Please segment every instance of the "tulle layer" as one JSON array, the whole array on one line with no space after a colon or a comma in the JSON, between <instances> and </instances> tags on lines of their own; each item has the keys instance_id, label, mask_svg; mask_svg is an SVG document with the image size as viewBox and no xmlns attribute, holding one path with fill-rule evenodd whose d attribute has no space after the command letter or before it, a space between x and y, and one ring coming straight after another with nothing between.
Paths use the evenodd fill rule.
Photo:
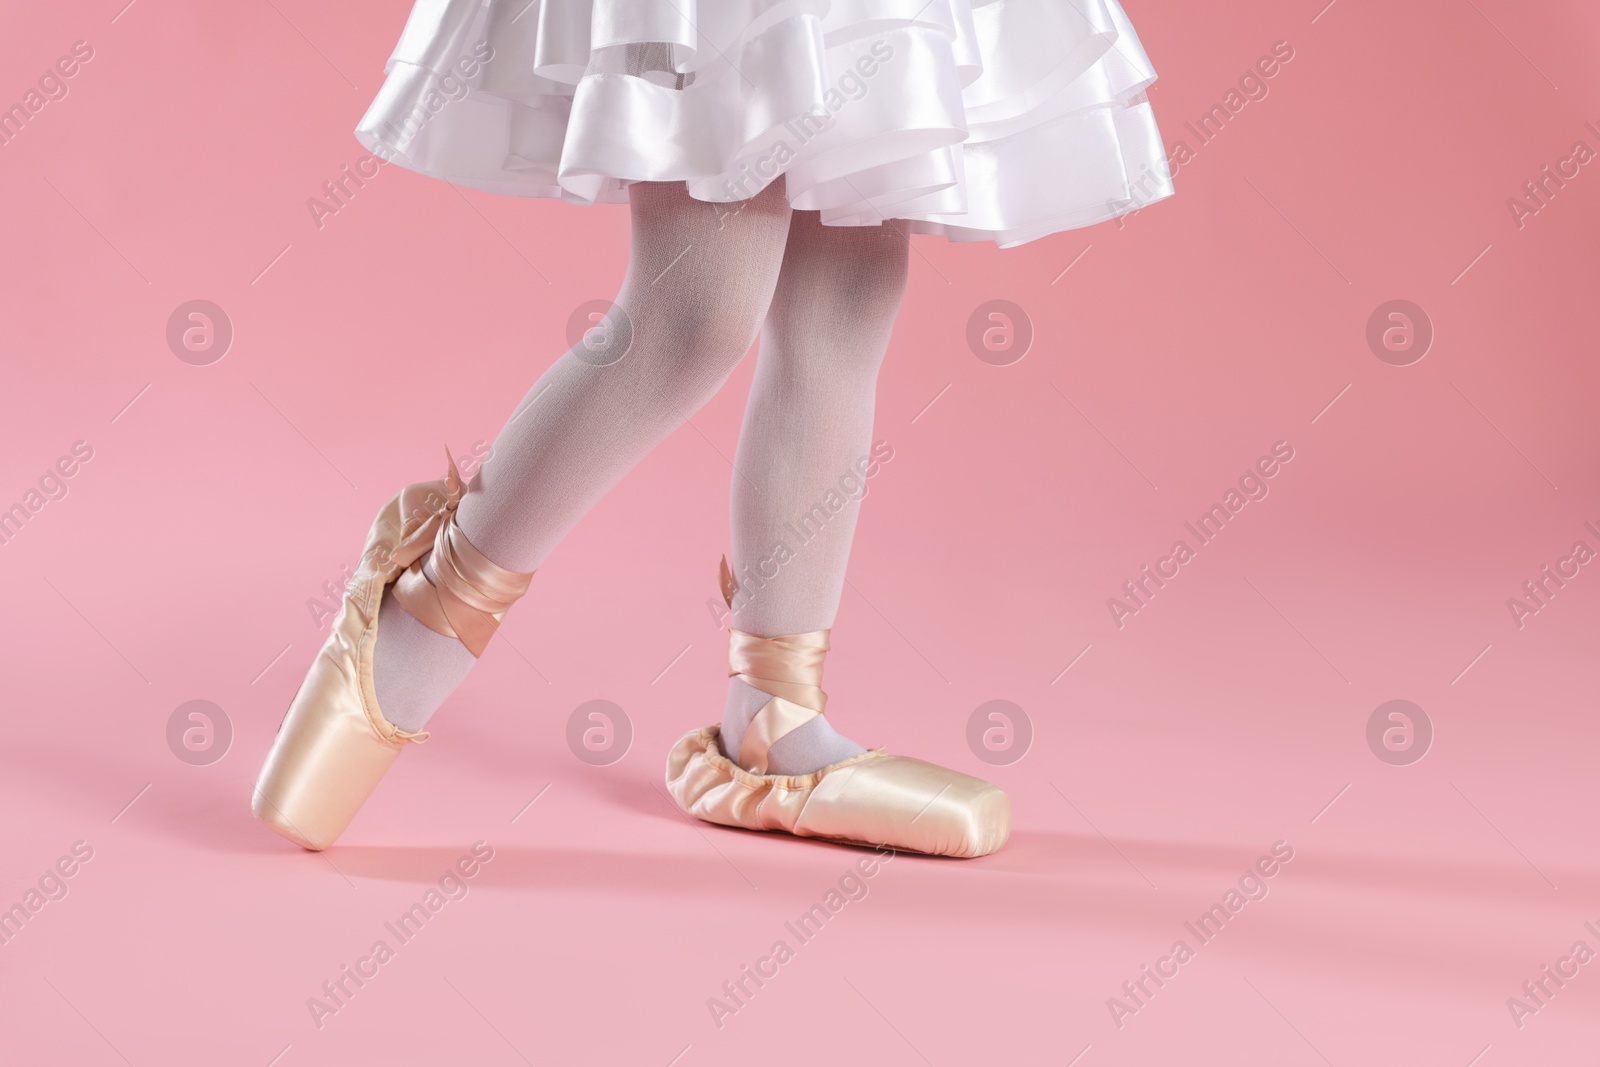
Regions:
<instances>
[{"instance_id":1,"label":"tulle layer","mask_svg":"<svg viewBox=\"0 0 1600 1067\"><path fill-rule=\"evenodd\" d=\"M1157 76L1118 0L451 0L417 0L386 70L386 81L355 132L366 148L409 169L479 189L580 203L623 202L633 181L684 181L692 197L715 203L747 199L783 173L790 202L834 225L873 225L900 218L915 231L1008 246L1115 217L1173 193L1165 153L1145 91Z\"/></svg>"}]
</instances>

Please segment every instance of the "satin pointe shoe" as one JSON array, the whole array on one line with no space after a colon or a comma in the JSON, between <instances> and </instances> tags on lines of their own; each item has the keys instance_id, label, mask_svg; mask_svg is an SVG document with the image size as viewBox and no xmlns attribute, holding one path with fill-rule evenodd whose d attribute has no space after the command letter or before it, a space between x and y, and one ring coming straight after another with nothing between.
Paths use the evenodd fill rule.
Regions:
<instances>
[{"instance_id":1,"label":"satin pointe shoe","mask_svg":"<svg viewBox=\"0 0 1600 1067\"><path fill-rule=\"evenodd\" d=\"M342 833L403 748L427 740L427 731L407 732L389 722L378 707L372 674L379 610L385 588L393 581L395 597L410 615L437 632L458 638L476 657L481 655L509 607L525 593L533 574L508 571L485 559L455 525L455 513L465 487L458 469L447 449L447 478L406 486L384 506L374 521L361 558L329 634L287 712L256 784L252 805L253 815L272 829L309 850L326 849ZM436 587L423 575L423 558L431 548Z\"/></svg>"},{"instance_id":2,"label":"satin pointe shoe","mask_svg":"<svg viewBox=\"0 0 1600 1067\"><path fill-rule=\"evenodd\" d=\"M801 776L766 774L768 752L784 736L823 712L826 696L820 686L829 639L828 630L767 638L732 630L729 674L772 696L751 721L734 761L722 749L718 724L684 734L669 753L666 775L668 791L684 811L707 822L753 830L774 831L856 845L885 846L902 851L957 857L980 857L1001 848L1010 834L1010 801L1001 789L983 780L923 761L872 750ZM731 609L736 586L724 557L720 575L723 597Z\"/></svg>"}]
</instances>

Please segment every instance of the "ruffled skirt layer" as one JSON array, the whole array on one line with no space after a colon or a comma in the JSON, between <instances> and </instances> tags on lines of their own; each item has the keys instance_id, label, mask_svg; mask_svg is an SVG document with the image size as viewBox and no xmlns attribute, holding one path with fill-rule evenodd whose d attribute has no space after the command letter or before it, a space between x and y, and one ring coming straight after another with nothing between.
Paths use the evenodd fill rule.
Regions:
<instances>
[{"instance_id":1,"label":"ruffled skirt layer","mask_svg":"<svg viewBox=\"0 0 1600 1067\"><path fill-rule=\"evenodd\" d=\"M820 211L825 225L873 225L898 218L914 231L1010 246L1121 215L1173 193L1165 153L1145 91L1157 76L1118 0L432 0L418 0L386 69L386 81L355 132L369 151L410 169L478 189L580 203L625 202L632 181L683 181L694 198L715 203L748 199L782 173L793 208Z\"/></svg>"}]
</instances>

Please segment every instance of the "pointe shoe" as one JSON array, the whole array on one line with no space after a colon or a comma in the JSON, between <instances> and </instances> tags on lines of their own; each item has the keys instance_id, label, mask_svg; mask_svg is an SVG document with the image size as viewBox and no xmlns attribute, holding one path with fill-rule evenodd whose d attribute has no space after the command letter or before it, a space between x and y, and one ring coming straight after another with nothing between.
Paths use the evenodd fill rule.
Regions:
<instances>
[{"instance_id":1,"label":"pointe shoe","mask_svg":"<svg viewBox=\"0 0 1600 1067\"><path fill-rule=\"evenodd\" d=\"M389 722L378 707L372 673L379 610L385 588L394 581L396 598L409 614L437 632L460 639L474 656L480 656L506 611L526 590L533 575L508 571L488 561L467 540L453 519L465 486L449 450L446 479L406 486L380 510L329 635L288 710L255 787L251 811L262 823L307 849L324 850L338 838L404 747L427 740L427 731L407 732ZM422 572L423 558L431 548L436 587Z\"/></svg>"},{"instance_id":2,"label":"pointe shoe","mask_svg":"<svg viewBox=\"0 0 1600 1067\"><path fill-rule=\"evenodd\" d=\"M730 647L730 674L773 697L758 712L744 735L736 761L722 750L719 725L708 726L685 734L670 751L665 779L669 792L686 813L709 822L753 830L774 831L856 845L885 846L902 851L957 857L977 857L999 850L1010 834L1010 801L1001 789L980 779L926 762L873 749L805 775L765 774L771 745L822 712L826 697L820 687L824 657L829 647L828 630L767 638L733 630ZM736 586L724 558L721 577L724 599L731 605Z\"/></svg>"}]
</instances>

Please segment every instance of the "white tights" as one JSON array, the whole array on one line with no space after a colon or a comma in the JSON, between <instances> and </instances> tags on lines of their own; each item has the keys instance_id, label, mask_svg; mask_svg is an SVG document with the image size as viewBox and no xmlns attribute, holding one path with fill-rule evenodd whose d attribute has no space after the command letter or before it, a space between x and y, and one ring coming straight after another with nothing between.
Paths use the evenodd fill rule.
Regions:
<instances>
[{"instance_id":1,"label":"white tights","mask_svg":"<svg viewBox=\"0 0 1600 1067\"><path fill-rule=\"evenodd\" d=\"M786 546L775 575L747 582L731 619L735 628L767 637L831 627L840 597L858 506L859 491L839 510L806 522L807 511L855 474L869 454L876 376L904 289L909 239L898 227L822 227L817 213L790 211L780 178L748 201L715 205L691 199L681 183L637 183L629 188L633 238L629 264L605 347L579 346L560 357L533 386L495 440L493 454L462 498L457 518L463 534L490 560L512 571L533 571L590 507L655 446L712 397L761 332L762 349L740 437L732 483L732 566L745 575ZM405 730L419 729L469 671L474 659L460 643L413 620L388 592L382 604L374 668L378 702L386 717ZM772 746L770 773L803 773L862 750L819 717ZM732 678L723 725L727 748L735 755L745 727L767 696Z\"/></svg>"}]
</instances>

